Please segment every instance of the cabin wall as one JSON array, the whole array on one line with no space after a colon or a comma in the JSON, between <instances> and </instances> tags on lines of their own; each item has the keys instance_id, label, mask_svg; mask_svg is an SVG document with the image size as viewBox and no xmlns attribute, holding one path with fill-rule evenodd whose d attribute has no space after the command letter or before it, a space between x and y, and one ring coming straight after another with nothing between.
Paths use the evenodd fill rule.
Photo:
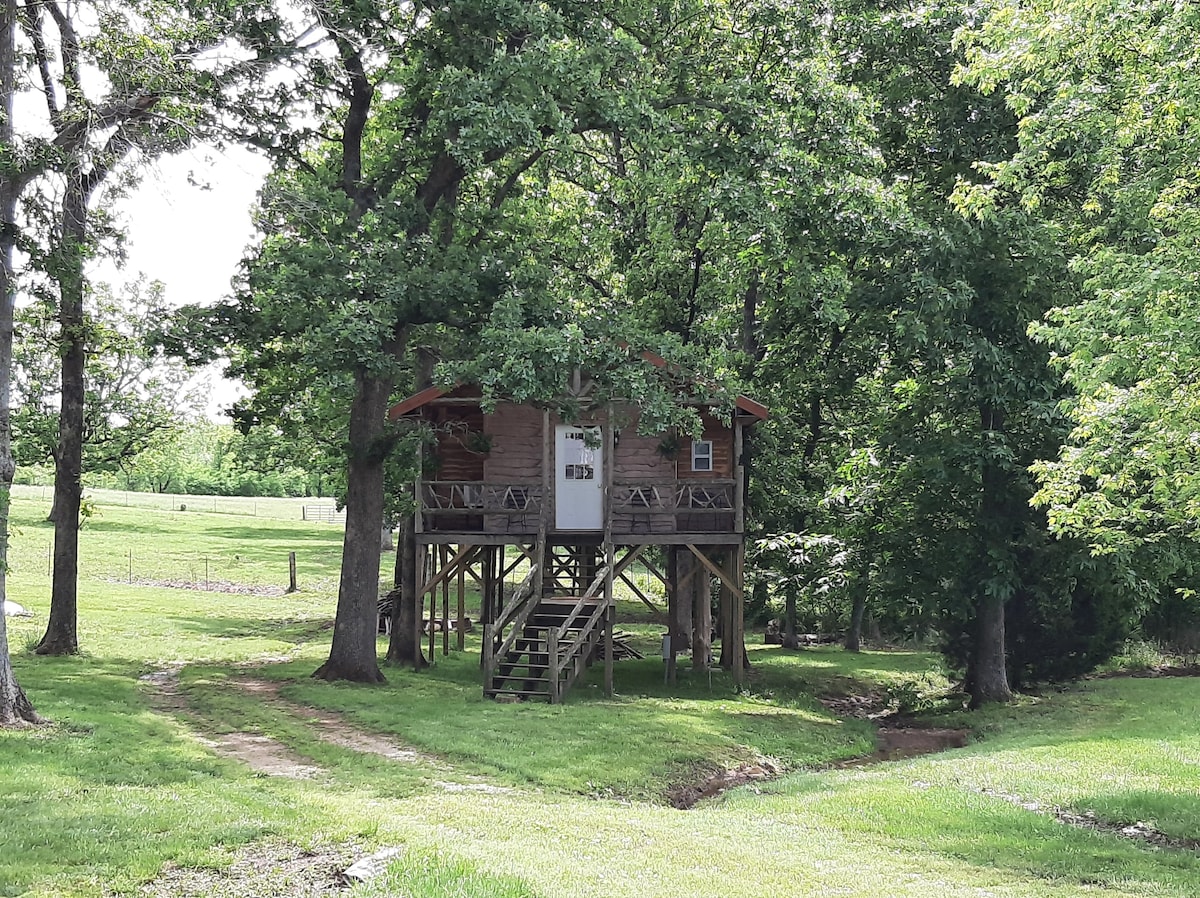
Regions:
<instances>
[{"instance_id":1,"label":"cabin wall","mask_svg":"<svg viewBox=\"0 0 1200 898\"><path fill-rule=\"evenodd\" d=\"M534 407L502 402L488 415L476 405L454 401L428 406L423 415L435 430L435 447L427 454L423 479L432 485L426 488L426 529L448 532L478 532L495 535L536 534L543 513L551 529L555 522L554 487L556 470L554 429L560 422L557 415L549 415L549 436L544 435L545 412ZM617 428L604 474L612 479L605 496L610 532L617 534L736 533L740 525L741 490L737 480L736 436L733 427L712 414L702 413L702 438L712 442L712 471L692 471L692 437L681 433L673 458L662 454L664 434L638 434L639 410L630 406L615 408L611 419ZM567 424L605 427L611 422L601 407ZM551 470L543 472L543 457L549 446Z\"/></svg>"},{"instance_id":2,"label":"cabin wall","mask_svg":"<svg viewBox=\"0 0 1200 898\"><path fill-rule=\"evenodd\" d=\"M484 481L489 484L506 485L521 484L530 489L526 506L526 494L518 494L511 503L511 514L487 514L484 519L484 531L489 533L536 532L540 502L533 498L535 493L540 494L542 481L543 436L543 412L536 408L500 402L494 412L484 417L484 431L492 442L484 466Z\"/></svg>"},{"instance_id":3,"label":"cabin wall","mask_svg":"<svg viewBox=\"0 0 1200 898\"><path fill-rule=\"evenodd\" d=\"M617 418L623 424L615 447L613 479L618 486L614 491L617 504L629 495L618 485L627 484L646 483L649 489L656 488L660 491L672 484L676 475L675 461L659 452L665 434L642 435L637 431L640 415L636 409L625 407ZM675 513L653 511L657 497L647 494L645 499L624 500L624 505L612 508L612 530L617 533L673 533L676 528Z\"/></svg>"},{"instance_id":4,"label":"cabin wall","mask_svg":"<svg viewBox=\"0 0 1200 898\"><path fill-rule=\"evenodd\" d=\"M690 435L680 433L678 454L675 461L678 478L682 480L729 480L734 478L736 465L734 446L734 432L730 425L706 413L701 413L703 430L701 439L711 441L713 445L713 463L711 472L692 471L692 439Z\"/></svg>"},{"instance_id":5,"label":"cabin wall","mask_svg":"<svg viewBox=\"0 0 1200 898\"><path fill-rule=\"evenodd\" d=\"M433 406L427 419L433 427L436 435L435 464L432 470L427 471L425 479L441 481L483 481L486 455L479 442L484 432L484 416L477 406Z\"/></svg>"},{"instance_id":6,"label":"cabin wall","mask_svg":"<svg viewBox=\"0 0 1200 898\"><path fill-rule=\"evenodd\" d=\"M620 430L614 453L614 481L670 481L676 476L674 461L658 451L664 437L661 433L644 436L638 433L639 413L633 410L625 410L624 419L628 421Z\"/></svg>"},{"instance_id":7,"label":"cabin wall","mask_svg":"<svg viewBox=\"0 0 1200 898\"><path fill-rule=\"evenodd\" d=\"M540 483L542 474L543 437L542 433L543 417L541 409L499 402L494 412L484 417L485 433L491 438L491 448L484 465L484 480L490 483Z\"/></svg>"}]
</instances>

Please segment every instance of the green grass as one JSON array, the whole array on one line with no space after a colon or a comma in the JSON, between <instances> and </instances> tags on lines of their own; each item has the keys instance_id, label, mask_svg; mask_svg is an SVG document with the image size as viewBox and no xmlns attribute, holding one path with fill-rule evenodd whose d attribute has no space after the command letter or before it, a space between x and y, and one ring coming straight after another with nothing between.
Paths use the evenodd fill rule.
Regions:
<instances>
[{"instance_id":1,"label":"green grass","mask_svg":"<svg viewBox=\"0 0 1200 898\"><path fill-rule=\"evenodd\" d=\"M77 896L135 895L167 866L224 869L250 844L404 846L387 879L353 890L356 898L391 896L538 898L565 896L1025 896L1189 896L1197 894L1197 856L1058 823L1056 805L1114 824L1142 822L1178 839L1200 838L1200 682L1184 678L1099 680L980 713L943 715L938 723L971 727L977 736L965 750L867 768L828 769L828 763L869 749L868 726L836 719L813 696L878 691L916 681L945 682L935 658L922 652L865 652L855 657L832 647L793 652L752 644L750 689L739 696L724 675L682 671L678 685L667 689L657 657L617 665L617 696L605 699L594 670L562 706L497 704L482 700L477 655L453 653L424 674L388 669L389 684L373 688L326 684L307 677L327 653L340 532L328 526L110 507L82 532L85 562L80 592L81 658L39 659L26 649L46 624L43 506L18 498L11 597L34 610L34 619L9 619L17 673L39 710L55 722L49 729L0 732L0 895ZM173 557L199 552L240 557L233 581L260 586L278 582L280 552L307 550L311 586L295 596L269 596L141 587L113 581L102 562L131 548ZM392 736L436 756L436 762L398 763L323 742L306 713L235 689L230 678L248 675L277 678L288 701L340 711L361 729ZM795 772L681 813L664 804L664 792L677 783L761 755L779 758ZM262 777L212 751L198 736L235 730L271 735L321 771L310 781ZM178 661L191 712L183 716L157 710L141 674ZM648 648L656 648L658 628L643 621L620 625ZM506 791L448 790L438 783L478 784L480 777ZM212 896L237 895L237 883L217 879Z\"/></svg>"},{"instance_id":2,"label":"green grass","mask_svg":"<svg viewBox=\"0 0 1200 898\"><path fill-rule=\"evenodd\" d=\"M383 898L400 895L410 898L521 898L540 898L539 894L521 879L511 876L498 876L483 869L476 863L434 851L411 852L389 866L388 875L356 891L359 898Z\"/></svg>"}]
</instances>

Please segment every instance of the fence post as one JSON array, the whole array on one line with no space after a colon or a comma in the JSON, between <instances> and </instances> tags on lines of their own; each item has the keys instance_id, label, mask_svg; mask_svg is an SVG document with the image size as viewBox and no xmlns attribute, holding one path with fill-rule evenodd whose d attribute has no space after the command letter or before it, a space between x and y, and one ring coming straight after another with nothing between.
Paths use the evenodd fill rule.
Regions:
<instances>
[{"instance_id":1,"label":"fence post","mask_svg":"<svg viewBox=\"0 0 1200 898\"><path fill-rule=\"evenodd\" d=\"M296 551L289 552L289 586L287 590L288 594L298 592L297 579Z\"/></svg>"}]
</instances>

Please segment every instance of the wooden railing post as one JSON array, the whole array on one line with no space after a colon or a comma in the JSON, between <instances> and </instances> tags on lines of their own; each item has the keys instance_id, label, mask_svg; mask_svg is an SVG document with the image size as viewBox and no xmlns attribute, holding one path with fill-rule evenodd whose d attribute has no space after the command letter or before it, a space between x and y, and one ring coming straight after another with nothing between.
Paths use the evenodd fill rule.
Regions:
<instances>
[{"instance_id":1,"label":"wooden railing post","mask_svg":"<svg viewBox=\"0 0 1200 898\"><path fill-rule=\"evenodd\" d=\"M494 653L495 645L493 624L487 623L484 627L483 654L484 678L485 693L489 693L493 690L494 664Z\"/></svg>"},{"instance_id":2,"label":"wooden railing post","mask_svg":"<svg viewBox=\"0 0 1200 898\"><path fill-rule=\"evenodd\" d=\"M559 656L559 627L553 626L547 630L547 647L550 703L554 704L561 703Z\"/></svg>"}]
</instances>

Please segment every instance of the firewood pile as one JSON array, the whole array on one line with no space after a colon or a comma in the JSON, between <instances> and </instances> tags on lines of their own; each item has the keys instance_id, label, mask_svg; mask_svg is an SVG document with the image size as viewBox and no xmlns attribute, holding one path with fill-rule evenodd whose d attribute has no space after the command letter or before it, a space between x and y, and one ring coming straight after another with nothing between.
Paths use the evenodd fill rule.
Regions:
<instances>
[{"instance_id":1,"label":"firewood pile","mask_svg":"<svg viewBox=\"0 0 1200 898\"><path fill-rule=\"evenodd\" d=\"M612 638L613 650L613 660L617 661L639 659L643 659L644 655L633 647L629 641L634 638L631 634L615 631ZM602 640L598 645L596 657L600 660L605 659L605 645Z\"/></svg>"}]
</instances>

